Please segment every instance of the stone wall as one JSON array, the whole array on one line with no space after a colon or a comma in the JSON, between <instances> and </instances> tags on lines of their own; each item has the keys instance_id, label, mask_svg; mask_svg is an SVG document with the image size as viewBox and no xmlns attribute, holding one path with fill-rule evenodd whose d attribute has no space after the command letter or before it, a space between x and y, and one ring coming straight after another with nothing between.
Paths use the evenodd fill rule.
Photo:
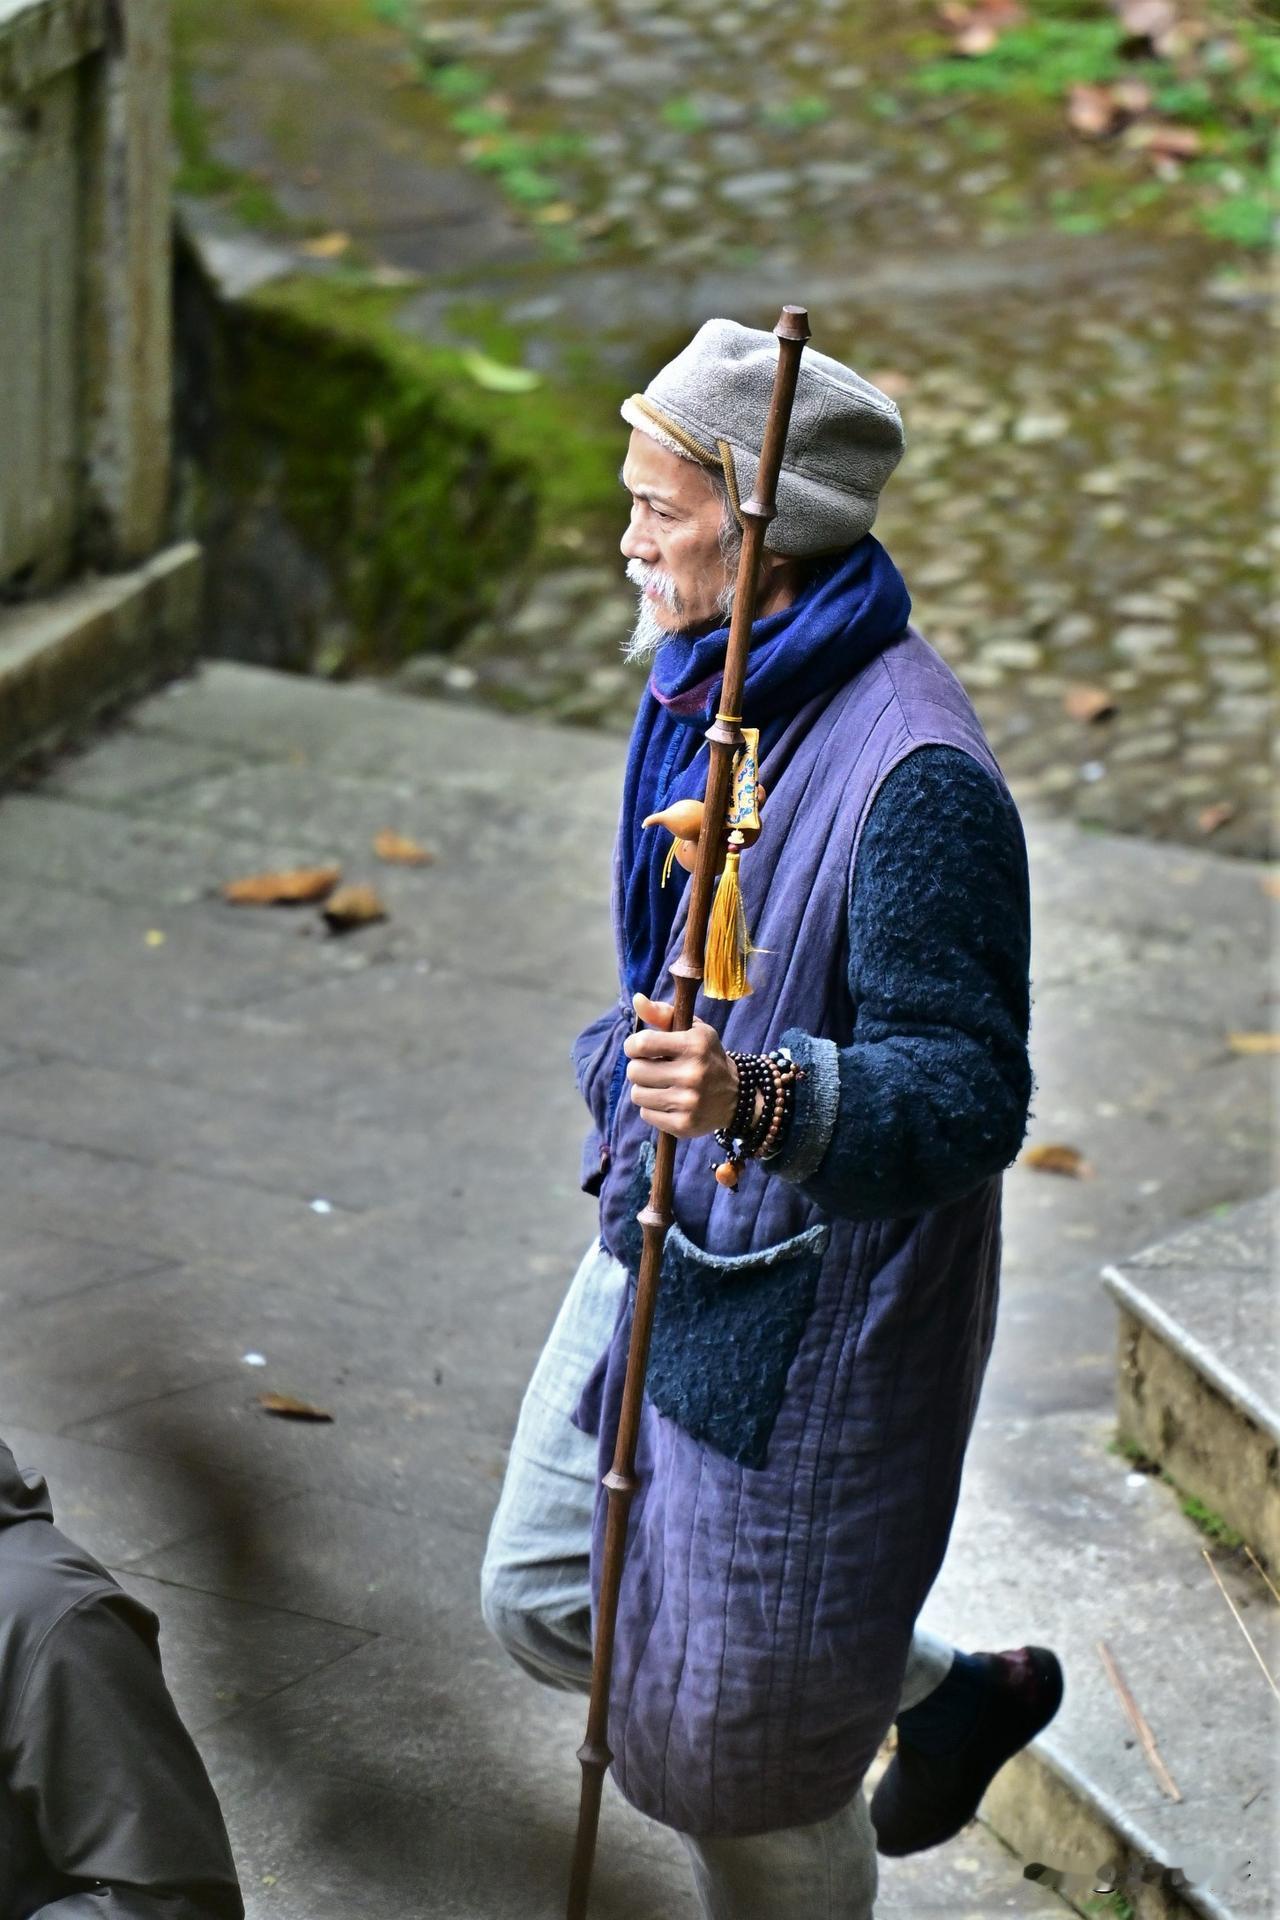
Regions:
<instances>
[{"instance_id":1,"label":"stone wall","mask_svg":"<svg viewBox=\"0 0 1280 1920\"><path fill-rule=\"evenodd\" d=\"M161 541L167 503L170 366L169 349L168 41L166 0L129 0L128 10L104 0L0 0L0 388L6 397L0 440L0 597L23 598L67 578L80 565L115 569L147 557Z\"/></svg>"},{"instance_id":2,"label":"stone wall","mask_svg":"<svg viewBox=\"0 0 1280 1920\"><path fill-rule=\"evenodd\" d=\"M166 671L195 649L194 623L182 631L178 608L195 609L191 592L166 597L151 665L142 614L155 608L154 563L168 580L199 565L190 543L162 555L169 515L171 386L168 0L0 0L0 572L0 770L72 731L92 713ZM65 672L55 663L83 657L81 625L92 606L94 673ZM99 587L106 578L122 624L102 621Z\"/></svg>"}]
</instances>

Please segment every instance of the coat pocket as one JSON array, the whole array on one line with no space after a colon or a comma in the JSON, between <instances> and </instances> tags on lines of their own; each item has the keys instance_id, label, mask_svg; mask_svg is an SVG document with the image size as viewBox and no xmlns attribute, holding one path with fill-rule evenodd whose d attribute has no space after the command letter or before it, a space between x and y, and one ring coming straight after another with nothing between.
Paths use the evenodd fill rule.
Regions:
<instances>
[{"instance_id":1,"label":"coat pocket","mask_svg":"<svg viewBox=\"0 0 1280 1920\"><path fill-rule=\"evenodd\" d=\"M654 1406L690 1434L745 1467L758 1468L766 1463L769 1442L785 1393L787 1379L814 1304L820 1271L830 1236L830 1224L820 1222L776 1244L736 1255L715 1255L695 1245L676 1223L667 1231L645 1390ZM635 1171L647 1194L653 1150L647 1142Z\"/></svg>"}]
</instances>

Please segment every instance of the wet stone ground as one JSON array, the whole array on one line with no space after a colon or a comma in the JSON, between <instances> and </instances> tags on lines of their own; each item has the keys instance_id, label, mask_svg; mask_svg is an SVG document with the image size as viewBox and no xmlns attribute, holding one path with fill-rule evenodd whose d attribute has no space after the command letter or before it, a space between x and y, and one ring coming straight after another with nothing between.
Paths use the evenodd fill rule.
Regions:
<instances>
[{"instance_id":1,"label":"wet stone ground","mask_svg":"<svg viewBox=\"0 0 1280 1920\"><path fill-rule=\"evenodd\" d=\"M1269 720L1275 684L1266 649L1267 328L1258 262L1192 236L1174 198L1150 220L1104 233L1063 232L1070 208L1111 179L1118 195L1141 192L1144 161L1071 141L1057 111L986 102L978 111L913 92L918 32L934 11L913 1L893 10L826 0L613 6L606 0L548 0L514 9L500 0L436 0L425 15L401 8L400 47L426 48L430 86L453 161L491 189L531 237L517 260L507 240L409 294L400 323L424 337L496 350L572 390L572 405L609 416L712 312L770 326L784 298L810 305L815 345L848 361L895 395L905 416L909 451L887 491L877 529L908 577L919 624L970 690L1002 764L1020 788L1088 822L1258 855L1266 850ZM611 530L546 528L547 568L522 609L448 660L420 658L403 675L406 685L624 731L639 685L618 657L634 608ZM420 235L380 232L380 257L421 272ZM513 141L525 143L535 182L497 164ZM366 103L370 137L397 97L385 88Z\"/></svg>"}]
</instances>

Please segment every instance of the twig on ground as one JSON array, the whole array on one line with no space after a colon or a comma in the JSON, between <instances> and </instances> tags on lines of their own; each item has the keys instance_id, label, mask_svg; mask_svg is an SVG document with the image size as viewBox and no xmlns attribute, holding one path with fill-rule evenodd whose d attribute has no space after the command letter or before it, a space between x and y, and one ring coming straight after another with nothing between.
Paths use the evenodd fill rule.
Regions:
<instances>
[{"instance_id":1,"label":"twig on ground","mask_svg":"<svg viewBox=\"0 0 1280 1920\"><path fill-rule=\"evenodd\" d=\"M1098 1640L1097 1648L1109 1678L1138 1737L1149 1765L1159 1785L1169 1798L1180 1803L1183 1796L1169 1773L1157 1746L1154 1735L1120 1670L1114 1656L1105 1641Z\"/></svg>"},{"instance_id":2,"label":"twig on ground","mask_svg":"<svg viewBox=\"0 0 1280 1920\"><path fill-rule=\"evenodd\" d=\"M1246 1542L1245 1551L1248 1557L1276 1600L1280 1604L1280 1592L1273 1583L1251 1548Z\"/></svg>"},{"instance_id":3,"label":"twig on ground","mask_svg":"<svg viewBox=\"0 0 1280 1920\"><path fill-rule=\"evenodd\" d=\"M1220 1591L1275 1695L1280 1700L1280 1689L1271 1673L1222 1581L1207 1549L1202 1548L1202 1553Z\"/></svg>"}]
</instances>

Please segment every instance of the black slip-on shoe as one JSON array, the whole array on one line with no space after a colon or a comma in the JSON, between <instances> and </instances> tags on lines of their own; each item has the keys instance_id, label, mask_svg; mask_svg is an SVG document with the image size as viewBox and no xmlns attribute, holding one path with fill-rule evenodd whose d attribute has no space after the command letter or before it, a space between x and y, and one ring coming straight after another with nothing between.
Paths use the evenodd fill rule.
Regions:
<instances>
[{"instance_id":1,"label":"black slip-on shoe","mask_svg":"<svg viewBox=\"0 0 1280 1920\"><path fill-rule=\"evenodd\" d=\"M1054 1718L1063 1697L1063 1674L1054 1652L1035 1646L988 1655L989 1677L973 1726L952 1750L941 1754L921 1752L899 1733L897 1749L871 1798L870 1811L880 1854L898 1858L936 1846L955 1836L973 1817L993 1777L1009 1758L1028 1744Z\"/></svg>"}]
</instances>

